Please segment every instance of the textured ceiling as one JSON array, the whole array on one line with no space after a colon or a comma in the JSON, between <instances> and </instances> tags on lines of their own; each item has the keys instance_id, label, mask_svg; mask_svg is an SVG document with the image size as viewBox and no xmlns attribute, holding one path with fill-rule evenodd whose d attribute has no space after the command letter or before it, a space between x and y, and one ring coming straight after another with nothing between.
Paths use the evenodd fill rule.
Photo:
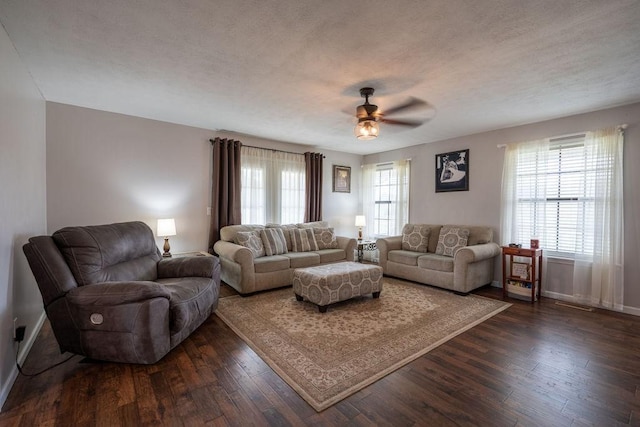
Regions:
<instances>
[{"instance_id":1,"label":"textured ceiling","mask_svg":"<svg viewBox=\"0 0 640 427\"><path fill-rule=\"evenodd\" d=\"M46 100L205 128L227 130L334 150L365 154L601 109L640 101L640 1L513 0L377 0L361 1L251 0L0 0L0 20ZM354 120L342 110L353 111L362 102L357 89L371 85L377 90L372 100L384 110L413 96L429 101L433 109L411 113L407 118L432 118L415 130L381 125L381 136L372 141L357 141L353 135Z\"/></svg>"}]
</instances>

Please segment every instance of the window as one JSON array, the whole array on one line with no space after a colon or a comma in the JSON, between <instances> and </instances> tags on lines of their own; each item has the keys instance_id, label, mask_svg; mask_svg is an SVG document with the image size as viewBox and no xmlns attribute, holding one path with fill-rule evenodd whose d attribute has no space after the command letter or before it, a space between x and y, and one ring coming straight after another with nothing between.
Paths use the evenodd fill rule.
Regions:
<instances>
[{"instance_id":1,"label":"window","mask_svg":"<svg viewBox=\"0 0 640 427\"><path fill-rule=\"evenodd\" d=\"M518 237L519 242L527 242L533 236L537 236L546 250L564 256L571 256L576 253L589 253L593 251L593 234L582 234L582 227L578 227L579 218L587 222L586 228L593 229L593 206L594 200L593 187L588 183L593 181L595 171L586 166L586 155L583 138L566 141L550 143L547 155L541 156L537 153L526 152L520 157L517 175L518 215L519 220ZM546 187L542 195L535 187Z\"/></svg>"},{"instance_id":2,"label":"window","mask_svg":"<svg viewBox=\"0 0 640 427\"><path fill-rule=\"evenodd\" d=\"M507 145L503 175L501 234L504 243L528 243L532 236L538 236L545 255L573 258L572 296L575 302L619 310L623 309L624 289L624 218L623 169L624 125L587 132L583 135Z\"/></svg>"},{"instance_id":3,"label":"window","mask_svg":"<svg viewBox=\"0 0 640 427\"><path fill-rule=\"evenodd\" d=\"M362 192L363 196L363 209L368 225L368 234L373 237L397 235L401 233L402 228L408 221L409 191L409 180L410 164L409 160L404 160L374 165L367 165L363 166Z\"/></svg>"},{"instance_id":4,"label":"window","mask_svg":"<svg viewBox=\"0 0 640 427\"><path fill-rule=\"evenodd\" d=\"M503 202L509 217L509 208L513 216L512 220L513 228L509 241L528 244L531 237L538 237L543 248L548 255L573 258L577 255L588 255L593 254L596 241L596 204L598 200L598 177L611 173L614 166L614 156L599 155L597 146L591 147L585 143L586 134L570 137L519 144L513 147L508 147L505 159L505 170L512 168L511 176L513 181L505 183L514 197L513 204Z\"/></svg>"},{"instance_id":5,"label":"window","mask_svg":"<svg viewBox=\"0 0 640 427\"><path fill-rule=\"evenodd\" d=\"M303 222L305 210L305 166L304 155L243 146L241 161L241 212L243 224L290 223Z\"/></svg>"}]
</instances>

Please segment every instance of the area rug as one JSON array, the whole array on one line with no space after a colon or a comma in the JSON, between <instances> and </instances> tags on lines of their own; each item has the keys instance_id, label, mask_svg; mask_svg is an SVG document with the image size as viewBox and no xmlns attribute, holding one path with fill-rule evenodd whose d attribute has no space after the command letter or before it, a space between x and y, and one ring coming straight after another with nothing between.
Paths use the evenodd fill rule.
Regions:
<instances>
[{"instance_id":1,"label":"area rug","mask_svg":"<svg viewBox=\"0 0 640 427\"><path fill-rule=\"evenodd\" d=\"M220 299L216 314L250 346L260 357L318 412L323 410L417 358L450 339L511 306L504 302L472 295L462 296L425 286L385 277L383 288L379 299L366 296L331 305L326 313L319 313L317 306L307 302L297 302L291 288L244 297L236 296Z\"/></svg>"}]
</instances>

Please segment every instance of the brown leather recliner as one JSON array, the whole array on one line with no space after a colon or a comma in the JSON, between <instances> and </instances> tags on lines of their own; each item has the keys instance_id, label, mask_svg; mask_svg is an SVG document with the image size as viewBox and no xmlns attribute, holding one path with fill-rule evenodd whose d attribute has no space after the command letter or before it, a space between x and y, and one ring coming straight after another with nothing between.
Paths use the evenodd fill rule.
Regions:
<instances>
[{"instance_id":1,"label":"brown leather recliner","mask_svg":"<svg viewBox=\"0 0 640 427\"><path fill-rule=\"evenodd\" d=\"M143 222L127 222L107 225L66 227L48 236L31 237L23 249L40 290L46 312L61 351L66 351L105 361L147 364L155 363L182 341L207 319L217 307L220 283L220 267L218 257L206 257L162 258L156 244L152 230Z\"/></svg>"}]
</instances>

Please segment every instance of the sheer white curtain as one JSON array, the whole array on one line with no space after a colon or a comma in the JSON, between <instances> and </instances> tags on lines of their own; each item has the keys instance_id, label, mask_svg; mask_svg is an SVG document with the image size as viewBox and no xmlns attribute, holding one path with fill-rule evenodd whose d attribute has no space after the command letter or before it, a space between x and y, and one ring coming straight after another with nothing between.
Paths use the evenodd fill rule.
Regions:
<instances>
[{"instance_id":1,"label":"sheer white curtain","mask_svg":"<svg viewBox=\"0 0 640 427\"><path fill-rule=\"evenodd\" d=\"M280 223L284 224L303 222L305 209L305 164L304 155L259 148L243 146L241 161L241 181L242 189L241 194L242 224L253 224Z\"/></svg>"},{"instance_id":2,"label":"sheer white curtain","mask_svg":"<svg viewBox=\"0 0 640 427\"><path fill-rule=\"evenodd\" d=\"M546 261L548 256L574 259L573 296L576 302L619 310L623 308L623 135L617 128L611 127L578 137L540 140L507 145L503 169L501 231L502 243L522 243L526 246L530 238L536 236L545 252L543 274L547 274Z\"/></svg>"},{"instance_id":3,"label":"sheer white curtain","mask_svg":"<svg viewBox=\"0 0 640 427\"><path fill-rule=\"evenodd\" d=\"M535 203L535 201L546 201L547 195L547 181L544 177L547 172L549 145L549 139L543 139L522 143L507 144L505 154L502 181L502 194L501 237L503 245L510 243L520 243L534 236L542 237L542 230L537 229L545 222L545 215L546 211L544 203ZM534 201L533 205L523 206L522 200Z\"/></svg>"},{"instance_id":4,"label":"sheer white curtain","mask_svg":"<svg viewBox=\"0 0 640 427\"><path fill-rule=\"evenodd\" d=\"M363 212L367 222L366 234L372 237L401 234L402 228L408 221L409 211L410 173L410 160L400 160L378 164L362 165L361 189Z\"/></svg>"},{"instance_id":5,"label":"sheer white curtain","mask_svg":"<svg viewBox=\"0 0 640 427\"><path fill-rule=\"evenodd\" d=\"M587 192L593 199L593 203L588 204L589 209L579 212L578 223L583 226L576 231L581 234L592 233L594 242L593 250L584 254L576 254L573 279L574 293L578 301L587 304L621 310L623 309L624 272L623 267L624 249L623 183L623 130L614 126L593 132L587 132L585 138L585 156L584 169L590 178L587 182Z\"/></svg>"}]
</instances>

